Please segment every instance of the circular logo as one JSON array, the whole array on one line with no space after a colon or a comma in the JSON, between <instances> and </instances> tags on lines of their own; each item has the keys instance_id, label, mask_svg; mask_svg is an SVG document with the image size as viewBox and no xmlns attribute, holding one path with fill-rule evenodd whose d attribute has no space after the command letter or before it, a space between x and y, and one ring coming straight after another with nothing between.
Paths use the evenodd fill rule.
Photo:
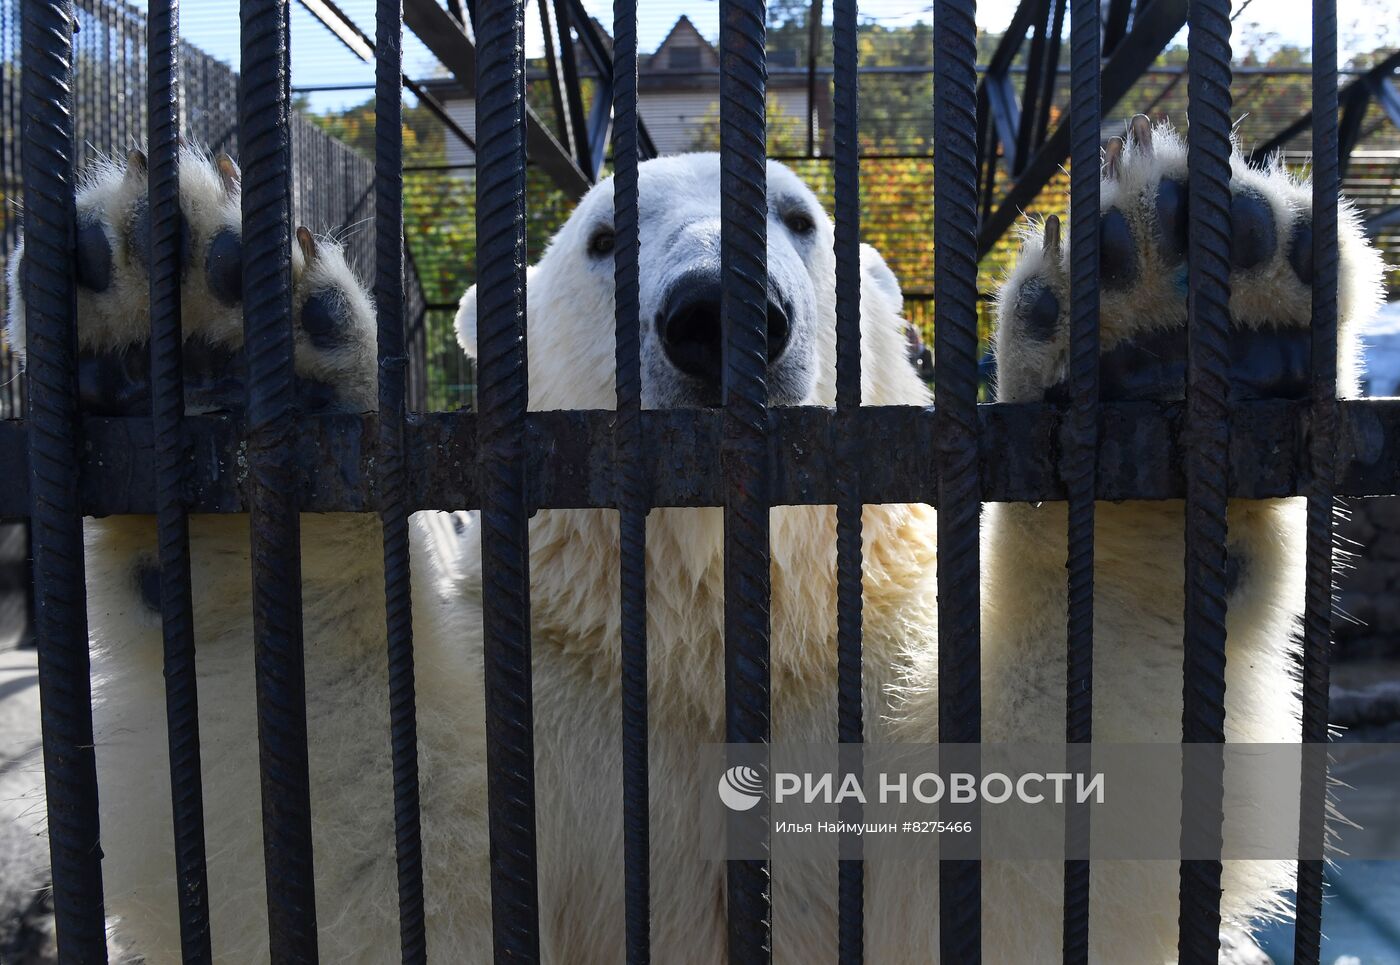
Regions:
<instances>
[{"instance_id":1,"label":"circular logo","mask_svg":"<svg viewBox=\"0 0 1400 965\"><path fill-rule=\"evenodd\" d=\"M718 785L719 794L725 806L735 811L746 811L754 807L761 799L764 793L764 783L761 773L754 768L744 765L737 765L730 768L722 775Z\"/></svg>"}]
</instances>

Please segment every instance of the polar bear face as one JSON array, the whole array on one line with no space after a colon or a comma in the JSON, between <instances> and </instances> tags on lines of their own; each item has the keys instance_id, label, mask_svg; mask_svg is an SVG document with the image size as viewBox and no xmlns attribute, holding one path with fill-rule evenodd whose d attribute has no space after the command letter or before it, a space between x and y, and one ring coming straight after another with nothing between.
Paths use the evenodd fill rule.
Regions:
<instances>
[{"instance_id":1,"label":"polar bear face","mask_svg":"<svg viewBox=\"0 0 1400 965\"><path fill-rule=\"evenodd\" d=\"M721 196L719 155L687 154L651 160L639 165L640 303L643 406L651 408L714 406L721 402ZM584 197L528 275L528 344L531 409L612 408L615 404L615 309L613 181L600 182ZM812 192L787 167L772 161L767 167L768 389L770 405L835 404L835 265L832 224ZM877 252L862 245L862 335L865 403L926 402L926 391L906 359L899 285ZM469 356L476 353L476 287L463 297L457 319L458 339Z\"/></svg>"}]
</instances>

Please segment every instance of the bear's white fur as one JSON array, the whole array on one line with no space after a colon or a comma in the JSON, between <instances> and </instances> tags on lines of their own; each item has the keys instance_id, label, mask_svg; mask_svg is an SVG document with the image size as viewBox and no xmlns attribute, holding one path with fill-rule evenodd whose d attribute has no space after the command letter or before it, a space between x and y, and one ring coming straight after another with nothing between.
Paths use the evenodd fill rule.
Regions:
<instances>
[{"instance_id":1,"label":"bear's white fur","mask_svg":"<svg viewBox=\"0 0 1400 965\"><path fill-rule=\"evenodd\" d=\"M542 952L548 961L586 964L621 960L623 921L617 526L611 511L546 510L530 521L530 558ZM303 590L318 921L324 960L381 962L398 950L380 528L375 517L328 513L302 516ZM698 803L714 789L691 765L698 745L723 739L722 535L720 510L661 509L650 513L647 545L654 942L657 961L715 963L725 959L724 864L715 860ZM151 963L178 960L159 620L139 595L136 570L156 555L152 519L125 517L87 522L87 570L107 904L124 936ZM421 524L413 536L415 644L428 948L434 961L483 963L491 958L478 532L472 525L447 566ZM267 958L246 517L190 519L212 931L217 955L239 963ZM1097 552L1095 739L1176 741L1180 725L1181 555L1178 504L1099 506ZM983 623L984 739L1055 739L1063 732L1064 508L1008 506L987 513ZM867 506L863 514L866 736L935 739L935 515L927 506ZM611 258L589 262L589 239L612 218L611 181L588 193L529 275L528 350L531 409L613 407L613 278ZM831 507L785 507L772 510L772 657L774 741L817 742L835 739L835 537ZM1296 740L1291 652L1301 532L1273 504L1232 506L1232 532L1257 567L1231 602L1230 727L1234 740ZM643 370L647 405L674 404L675 378L650 324L676 271L718 258L719 163L715 154L652 160L641 167ZM808 358L812 376L798 404L833 405L835 392L833 229L810 192L782 165L769 164L771 275L794 301L794 358ZM1161 961L1173 955L1177 894L1161 891L1161 868L1096 863L1093 920L1096 962ZM986 961L1059 960L1059 862L987 868L984 903ZM867 956L876 963L937 959L937 864L871 863L867 873ZM924 406L929 396L907 360L898 286L876 252L862 251L862 402ZM782 963L830 960L835 954L836 866L786 864L773 867L774 958ZM1283 871L1232 878L1225 908L1236 920L1277 904ZM342 385L347 408L373 395L372 344ZM215 178L184 177L187 215L209 201L189 194L229 189ZM459 314L459 338L475 351L475 293L469 291ZM812 237L798 237L782 221L792 206L812 215ZM80 211L120 176L115 167L79 199ZM120 317L145 320L143 284ZM198 302L185 310L187 332L204 325ZM24 312L12 293L11 339ZM344 270L329 245L326 270Z\"/></svg>"}]
</instances>

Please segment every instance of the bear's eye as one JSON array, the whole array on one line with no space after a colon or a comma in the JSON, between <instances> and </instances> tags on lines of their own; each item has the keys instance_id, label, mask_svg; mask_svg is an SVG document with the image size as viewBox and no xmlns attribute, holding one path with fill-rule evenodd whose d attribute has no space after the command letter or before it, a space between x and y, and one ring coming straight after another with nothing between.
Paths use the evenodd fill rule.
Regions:
<instances>
[{"instance_id":1,"label":"bear's eye","mask_svg":"<svg viewBox=\"0 0 1400 965\"><path fill-rule=\"evenodd\" d=\"M598 258L610 255L613 251L615 246L615 233L611 227L600 227L593 232L588 243L588 252L591 257Z\"/></svg>"},{"instance_id":2,"label":"bear's eye","mask_svg":"<svg viewBox=\"0 0 1400 965\"><path fill-rule=\"evenodd\" d=\"M815 227L813 220L804 210L793 210L783 216L783 224L793 233L799 235L806 235L811 233Z\"/></svg>"}]
</instances>

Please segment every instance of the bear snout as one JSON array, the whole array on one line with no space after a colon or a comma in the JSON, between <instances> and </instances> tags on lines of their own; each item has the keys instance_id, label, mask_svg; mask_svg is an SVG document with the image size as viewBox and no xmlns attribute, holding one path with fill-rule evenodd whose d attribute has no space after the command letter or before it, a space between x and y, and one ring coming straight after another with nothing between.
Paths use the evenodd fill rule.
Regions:
<instances>
[{"instance_id":1,"label":"bear snout","mask_svg":"<svg viewBox=\"0 0 1400 965\"><path fill-rule=\"evenodd\" d=\"M722 382L723 364L722 289L718 272L697 272L683 275L671 285L656 320L656 330L666 356L673 366L681 372L704 383L707 404L717 403ZM790 340L792 309L788 300L770 288L767 301L767 345L769 366L776 364Z\"/></svg>"}]
</instances>

